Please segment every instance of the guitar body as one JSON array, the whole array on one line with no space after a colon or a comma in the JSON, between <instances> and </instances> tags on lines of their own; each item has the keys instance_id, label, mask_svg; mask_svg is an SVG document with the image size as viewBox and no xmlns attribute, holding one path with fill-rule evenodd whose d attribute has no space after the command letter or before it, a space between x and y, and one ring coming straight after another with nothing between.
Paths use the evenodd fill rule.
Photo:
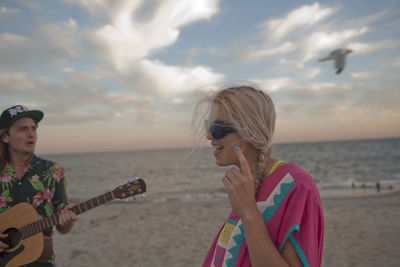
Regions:
<instances>
[{"instance_id":1,"label":"guitar body","mask_svg":"<svg viewBox=\"0 0 400 267\"><path fill-rule=\"evenodd\" d=\"M39 232L25 239L14 241L15 244L4 252L0 254L0 266L13 267L30 263L36 260L41 256L43 249L43 234ZM40 218L33 207L28 203L19 203L10 209L0 214L0 233L6 233L11 229L19 229L24 226L36 221Z\"/></svg>"},{"instance_id":2,"label":"guitar body","mask_svg":"<svg viewBox=\"0 0 400 267\"><path fill-rule=\"evenodd\" d=\"M36 261L42 254L44 246L43 231L48 228L58 224L58 215L54 214L41 219L34 208L28 203L19 203L10 209L0 214L0 233L4 234L8 234L8 238L1 238L0 241L9 245L11 247L0 254L0 267L14 267L27 264ZM135 178L134 181L121 185L113 190L94 198L73 206L71 210L77 215L88 210L108 202L116 198L123 199L137 195L146 192L146 185L142 178Z\"/></svg>"}]
</instances>

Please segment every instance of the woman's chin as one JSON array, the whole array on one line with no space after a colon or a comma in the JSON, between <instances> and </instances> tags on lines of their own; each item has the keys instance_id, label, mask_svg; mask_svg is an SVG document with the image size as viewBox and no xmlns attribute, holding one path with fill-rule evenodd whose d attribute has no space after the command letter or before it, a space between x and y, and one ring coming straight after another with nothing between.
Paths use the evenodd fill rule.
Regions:
<instances>
[{"instance_id":1,"label":"woman's chin","mask_svg":"<svg viewBox=\"0 0 400 267\"><path fill-rule=\"evenodd\" d=\"M228 164L228 163L221 160L216 159L216 165L220 166L221 167L228 166L232 164Z\"/></svg>"}]
</instances>

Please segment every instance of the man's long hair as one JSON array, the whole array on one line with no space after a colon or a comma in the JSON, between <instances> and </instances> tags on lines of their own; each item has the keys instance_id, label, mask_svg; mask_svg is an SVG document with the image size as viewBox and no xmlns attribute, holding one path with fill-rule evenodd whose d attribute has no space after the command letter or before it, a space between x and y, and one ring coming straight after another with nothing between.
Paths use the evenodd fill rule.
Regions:
<instances>
[{"instance_id":1,"label":"man's long hair","mask_svg":"<svg viewBox=\"0 0 400 267\"><path fill-rule=\"evenodd\" d=\"M0 132L0 172L2 171L4 167L8 160L8 144L4 143L3 140L3 135L7 133L8 132L8 128L4 129L1 129Z\"/></svg>"}]
</instances>

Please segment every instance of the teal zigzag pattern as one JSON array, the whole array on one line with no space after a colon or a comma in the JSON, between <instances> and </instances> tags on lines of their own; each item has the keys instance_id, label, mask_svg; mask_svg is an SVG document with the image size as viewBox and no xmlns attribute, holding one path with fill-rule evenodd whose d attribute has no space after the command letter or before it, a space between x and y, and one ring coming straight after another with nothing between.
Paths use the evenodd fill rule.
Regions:
<instances>
[{"instance_id":1,"label":"teal zigzag pattern","mask_svg":"<svg viewBox=\"0 0 400 267\"><path fill-rule=\"evenodd\" d=\"M243 225L241 224L239 225L240 233L232 237L236 243L237 245L228 250L229 252L232 256L232 258L228 259L226 262L227 267L233 267L237 257L237 255L239 251L243 241L244 237L244 232Z\"/></svg>"},{"instance_id":2,"label":"teal zigzag pattern","mask_svg":"<svg viewBox=\"0 0 400 267\"><path fill-rule=\"evenodd\" d=\"M295 183L295 181L293 181L289 183L282 183L280 186L280 194L276 194L273 198L274 202L273 200L274 205L272 206L266 207L263 213L262 214L263 219L264 217L264 221L269 221L272 217L275 212L276 211L288 192L292 188Z\"/></svg>"},{"instance_id":3,"label":"teal zigzag pattern","mask_svg":"<svg viewBox=\"0 0 400 267\"><path fill-rule=\"evenodd\" d=\"M269 221L272 217L275 211L276 211L290 189L294 186L295 182L291 176L285 178L290 178L290 182L286 183L282 182L286 179L283 179L279 186L280 186L280 191L273 196L273 205L265 208L266 209L262 212L262 216L265 221ZM228 250L231 257L225 260L226 267L233 267L235 263L238 254L244 238L244 230L240 220L237 226L235 227L239 227L239 233L232 237L231 237L234 241L236 245L229 249Z\"/></svg>"}]
</instances>

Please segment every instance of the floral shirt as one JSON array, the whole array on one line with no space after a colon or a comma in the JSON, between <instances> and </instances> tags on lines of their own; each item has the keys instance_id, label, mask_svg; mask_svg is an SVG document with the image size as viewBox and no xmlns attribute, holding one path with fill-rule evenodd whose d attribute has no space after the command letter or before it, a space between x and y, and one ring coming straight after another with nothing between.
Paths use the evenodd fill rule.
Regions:
<instances>
[{"instance_id":1,"label":"floral shirt","mask_svg":"<svg viewBox=\"0 0 400 267\"><path fill-rule=\"evenodd\" d=\"M6 163L5 167L0 172L0 213L4 212L19 203L23 202L27 202L31 204L41 216L47 217L64 208L68 203L66 191L67 180L65 176L65 170L61 165L38 157L33 155L29 165L25 167L24 174L18 178L10 164ZM55 259L54 253L48 262L54 264Z\"/></svg>"}]
</instances>

